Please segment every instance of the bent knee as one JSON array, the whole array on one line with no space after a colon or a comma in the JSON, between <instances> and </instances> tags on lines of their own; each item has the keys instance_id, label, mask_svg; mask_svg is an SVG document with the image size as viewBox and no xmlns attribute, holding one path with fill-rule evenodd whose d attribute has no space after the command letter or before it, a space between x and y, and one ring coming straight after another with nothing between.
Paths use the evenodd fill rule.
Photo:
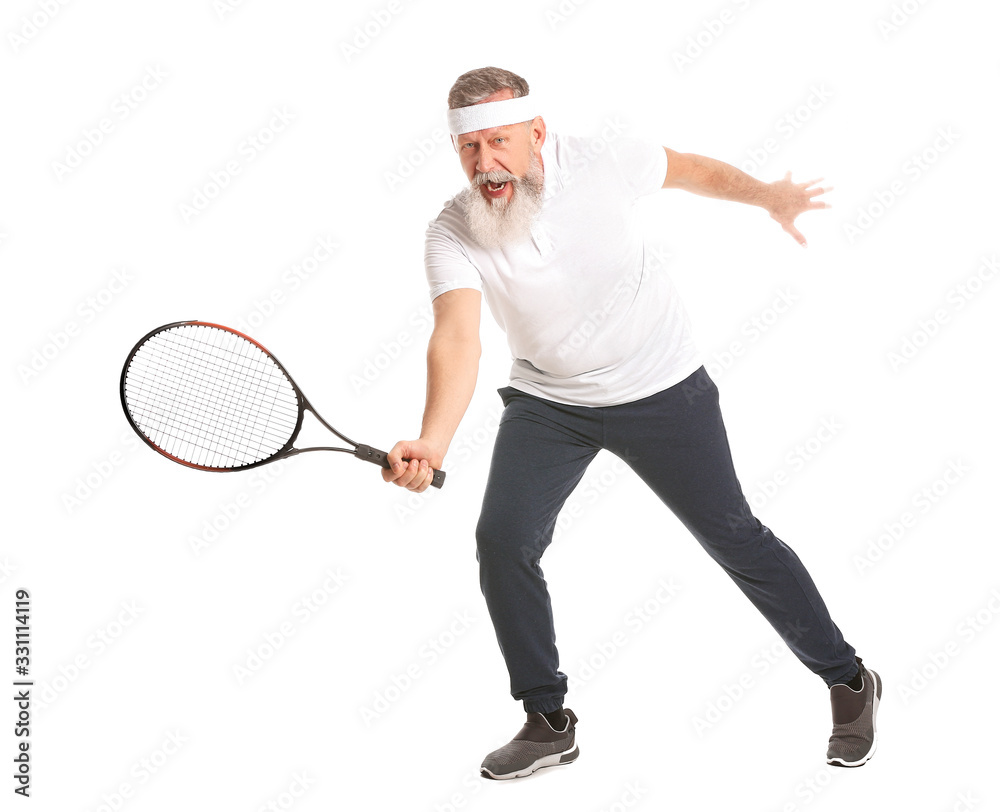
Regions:
<instances>
[{"instance_id":1,"label":"bent knee","mask_svg":"<svg viewBox=\"0 0 1000 812\"><path fill-rule=\"evenodd\" d=\"M504 560L536 564L551 541L552 535L552 527L542 528L520 520L515 516L484 515L480 518L475 534L478 554L481 562L484 558Z\"/></svg>"}]
</instances>

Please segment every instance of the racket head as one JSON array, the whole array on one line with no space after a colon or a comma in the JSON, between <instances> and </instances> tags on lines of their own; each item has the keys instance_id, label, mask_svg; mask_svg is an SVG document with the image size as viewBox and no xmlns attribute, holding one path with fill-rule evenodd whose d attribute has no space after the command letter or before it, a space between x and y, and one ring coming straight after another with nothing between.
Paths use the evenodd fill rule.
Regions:
<instances>
[{"instance_id":1,"label":"racket head","mask_svg":"<svg viewBox=\"0 0 1000 812\"><path fill-rule=\"evenodd\" d=\"M154 450L177 463L201 470L221 472L252 468L288 455L300 430L307 402L290 376L274 356L255 340L236 330L209 322L189 321L168 324L151 331L135 345L124 364L120 381L121 404L131 427Z\"/></svg>"}]
</instances>

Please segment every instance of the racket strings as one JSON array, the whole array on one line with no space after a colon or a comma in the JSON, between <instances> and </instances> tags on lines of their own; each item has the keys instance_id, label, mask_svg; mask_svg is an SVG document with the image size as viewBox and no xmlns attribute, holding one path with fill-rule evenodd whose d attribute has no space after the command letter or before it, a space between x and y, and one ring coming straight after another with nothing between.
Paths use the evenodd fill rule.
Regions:
<instances>
[{"instance_id":1,"label":"racket strings","mask_svg":"<svg viewBox=\"0 0 1000 812\"><path fill-rule=\"evenodd\" d=\"M269 356L253 343L228 331L201 325L183 325L155 334L136 351L129 365L125 387L126 401L133 420L147 438L166 453L192 464L218 468L240 467L268 458L284 447L293 434L299 418L298 395L285 374Z\"/></svg>"},{"instance_id":2,"label":"racket strings","mask_svg":"<svg viewBox=\"0 0 1000 812\"><path fill-rule=\"evenodd\" d=\"M220 355L218 345L213 345L211 354L187 342L185 364L179 364L175 346L165 353L162 346L150 355L147 371L151 376L142 383L151 384L146 414L151 429L158 430L166 441L164 450L177 456L193 457L177 446L187 443L202 451L222 456L223 460L194 457L189 461L216 466L245 464L268 455L281 446L294 428L294 421L275 422L273 408L265 415L261 410L269 400L273 402L279 388L263 384L263 369L246 362L247 347L241 347L239 355Z\"/></svg>"},{"instance_id":3,"label":"racket strings","mask_svg":"<svg viewBox=\"0 0 1000 812\"><path fill-rule=\"evenodd\" d=\"M177 425L189 432L194 431L203 441L211 436L205 431L206 425L212 425L219 440L228 441L230 447L219 449L243 459L249 454L251 458L260 456L262 442L274 438L266 428L261 429L261 417L257 412L263 399L274 392L261 384L259 372L239 357L229 359L228 363L220 364L220 357L196 350L189 356L192 375L185 400L178 400L175 393L169 393L172 409L177 415ZM293 423L278 427L284 435L292 430ZM172 371L177 372L176 358L167 358ZM191 409L191 394L197 399L198 408ZM241 422L247 430L241 433L235 428ZM154 372L163 375L162 363ZM254 396L255 386L260 395Z\"/></svg>"},{"instance_id":4,"label":"racket strings","mask_svg":"<svg viewBox=\"0 0 1000 812\"><path fill-rule=\"evenodd\" d=\"M178 364L176 353L165 354L151 346L146 370L154 376L144 380L150 391L165 402L169 401L176 409L178 420L190 414L190 402L178 401L176 388L171 388L171 382L177 380L166 376L186 375L193 370L199 375L185 380L189 392L195 394L207 408L214 408L214 416L221 420L237 420L252 421L256 416L253 407L258 406L266 396L277 391L278 387L268 385L259 376L253 377L258 371L244 364L244 369L251 377L242 380L234 376L226 376L225 371L220 369L215 359L200 353L191 354L187 367ZM294 427L295 416L292 412L288 429ZM154 400L153 405L163 405Z\"/></svg>"}]
</instances>

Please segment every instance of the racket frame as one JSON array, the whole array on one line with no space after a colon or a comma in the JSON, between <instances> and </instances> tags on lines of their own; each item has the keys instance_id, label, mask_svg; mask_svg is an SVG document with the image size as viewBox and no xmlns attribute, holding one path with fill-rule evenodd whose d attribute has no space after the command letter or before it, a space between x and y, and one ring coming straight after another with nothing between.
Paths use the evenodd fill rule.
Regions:
<instances>
[{"instance_id":1,"label":"racket frame","mask_svg":"<svg viewBox=\"0 0 1000 812\"><path fill-rule=\"evenodd\" d=\"M349 453L363 460L388 468L387 453L370 446L356 443L328 423L310 403L284 366L274 355L256 340L235 329L209 322L194 320L175 322L160 326L143 336L131 350L122 370L119 389L122 406L129 424L142 440L155 451L171 460L187 467L213 472L243 471L282 459L313 451L333 451ZM279 449L263 459L237 466L224 467L208 466L183 460L161 448L146 436L136 423L130 412L126 398L126 383L131 363L139 349L151 338L157 334L185 326L203 326L234 334L248 341L266 354L288 381L296 395L298 411L295 427L286 443ZM306 410L310 412L324 427L340 439L349 444L351 448L324 446L294 448L294 443L300 432ZM440 488L444 478L444 471L435 471L433 484Z\"/></svg>"}]
</instances>

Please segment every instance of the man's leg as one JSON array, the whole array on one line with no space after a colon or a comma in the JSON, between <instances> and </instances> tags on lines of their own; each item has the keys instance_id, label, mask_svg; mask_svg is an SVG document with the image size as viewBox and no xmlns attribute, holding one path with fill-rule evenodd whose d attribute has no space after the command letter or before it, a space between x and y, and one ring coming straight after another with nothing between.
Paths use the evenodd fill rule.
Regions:
<instances>
[{"instance_id":1,"label":"man's leg","mask_svg":"<svg viewBox=\"0 0 1000 812\"><path fill-rule=\"evenodd\" d=\"M601 426L599 418L585 409L552 404L508 388L501 391L506 405L497 435L482 510L476 533L481 587L510 676L511 694L523 702L526 712L547 713L560 709L566 690L567 677L559 669L550 599L539 561L551 541L558 513L599 449L591 440L593 428Z\"/></svg>"},{"instance_id":2,"label":"man's leg","mask_svg":"<svg viewBox=\"0 0 1000 812\"><path fill-rule=\"evenodd\" d=\"M797 555L752 515L736 476L718 401L718 390L703 368L683 382L652 397L607 410L608 448L623 458L679 518L783 638L795 655L830 686L851 680L858 671L854 649L843 639L814 583Z\"/></svg>"}]
</instances>

